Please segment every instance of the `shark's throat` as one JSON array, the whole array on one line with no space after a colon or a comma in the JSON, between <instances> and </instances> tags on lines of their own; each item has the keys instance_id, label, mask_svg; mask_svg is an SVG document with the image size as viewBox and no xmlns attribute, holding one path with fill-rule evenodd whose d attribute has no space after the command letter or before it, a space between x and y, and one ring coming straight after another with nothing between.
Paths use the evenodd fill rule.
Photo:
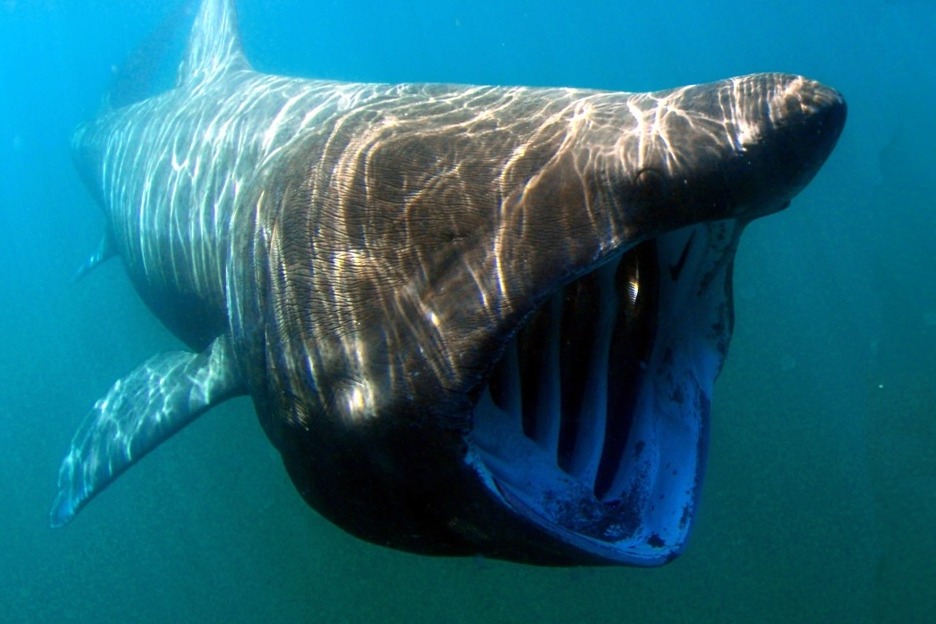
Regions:
<instances>
[{"instance_id":1,"label":"shark's throat","mask_svg":"<svg viewBox=\"0 0 936 624\"><path fill-rule=\"evenodd\" d=\"M560 540L608 562L656 566L681 552L696 509L705 460L711 391L725 356L731 331L731 268L741 226L735 221L723 221L693 226L646 241L555 292L509 343L477 405L467 458L495 496L519 515Z\"/></svg>"}]
</instances>

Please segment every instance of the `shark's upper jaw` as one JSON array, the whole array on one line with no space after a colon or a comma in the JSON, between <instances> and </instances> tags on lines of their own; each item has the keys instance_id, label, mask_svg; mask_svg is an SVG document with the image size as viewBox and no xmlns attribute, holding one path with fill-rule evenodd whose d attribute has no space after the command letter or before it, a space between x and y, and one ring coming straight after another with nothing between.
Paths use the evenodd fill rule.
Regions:
<instances>
[{"instance_id":1,"label":"shark's upper jaw","mask_svg":"<svg viewBox=\"0 0 936 624\"><path fill-rule=\"evenodd\" d=\"M741 224L731 220L694 225L645 241L554 293L508 344L475 409L473 430L468 436L468 461L500 503L588 560L639 565L663 564L681 551L695 513L706 453L708 418L712 387L726 353L732 327L731 270Z\"/></svg>"}]
</instances>

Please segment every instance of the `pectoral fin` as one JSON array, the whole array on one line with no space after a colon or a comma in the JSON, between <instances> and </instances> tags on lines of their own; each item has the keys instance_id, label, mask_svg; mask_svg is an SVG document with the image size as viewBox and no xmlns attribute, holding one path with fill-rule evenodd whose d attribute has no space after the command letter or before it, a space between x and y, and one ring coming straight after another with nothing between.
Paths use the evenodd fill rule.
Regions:
<instances>
[{"instance_id":1,"label":"pectoral fin","mask_svg":"<svg viewBox=\"0 0 936 624\"><path fill-rule=\"evenodd\" d=\"M244 393L243 385L236 369L228 338L221 336L200 354L178 351L157 355L114 384L105 397L98 401L74 437L69 452L60 469L58 491L50 516L51 526L56 527L66 525L89 500L144 455L187 425L207 410L229 398Z\"/></svg>"},{"instance_id":2,"label":"pectoral fin","mask_svg":"<svg viewBox=\"0 0 936 624\"><path fill-rule=\"evenodd\" d=\"M117 255L111 238L109 234L105 233L94 252L78 269L72 279L72 283L76 283L101 264L108 259Z\"/></svg>"}]
</instances>

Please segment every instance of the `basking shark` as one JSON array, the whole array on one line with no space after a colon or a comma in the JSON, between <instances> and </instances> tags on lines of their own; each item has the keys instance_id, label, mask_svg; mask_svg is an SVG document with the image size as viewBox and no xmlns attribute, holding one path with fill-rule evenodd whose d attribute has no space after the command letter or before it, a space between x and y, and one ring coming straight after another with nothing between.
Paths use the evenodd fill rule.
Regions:
<instances>
[{"instance_id":1,"label":"basking shark","mask_svg":"<svg viewBox=\"0 0 936 624\"><path fill-rule=\"evenodd\" d=\"M733 324L731 278L736 246L745 223L782 209L810 181L837 143L847 112L838 92L800 76L766 73L644 94L555 88L356 84L282 77L255 72L242 54L231 0L205 0L198 13L175 89L107 113L77 129L72 143L78 169L107 216L107 234L85 270L113 255L120 256L141 298L190 349L157 355L114 384L83 422L62 465L50 523L60 526L131 465L204 412L231 397L247 394L298 491L313 508L350 533L382 545L426 554L480 555L543 565L666 563L682 551L697 508L705 462L713 385L726 355Z\"/></svg>"}]
</instances>

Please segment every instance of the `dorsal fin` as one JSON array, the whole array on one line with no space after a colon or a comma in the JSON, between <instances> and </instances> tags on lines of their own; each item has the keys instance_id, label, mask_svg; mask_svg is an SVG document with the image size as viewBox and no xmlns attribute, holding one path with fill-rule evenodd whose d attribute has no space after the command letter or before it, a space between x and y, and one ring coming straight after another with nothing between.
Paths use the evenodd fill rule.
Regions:
<instances>
[{"instance_id":1,"label":"dorsal fin","mask_svg":"<svg viewBox=\"0 0 936 624\"><path fill-rule=\"evenodd\" d=\"M251 69L242 51L237 22L234 0L203 0L193 25L186 56L179 69L178 84L208 82L230 71Z\"/></svg>"}]
</instances>

